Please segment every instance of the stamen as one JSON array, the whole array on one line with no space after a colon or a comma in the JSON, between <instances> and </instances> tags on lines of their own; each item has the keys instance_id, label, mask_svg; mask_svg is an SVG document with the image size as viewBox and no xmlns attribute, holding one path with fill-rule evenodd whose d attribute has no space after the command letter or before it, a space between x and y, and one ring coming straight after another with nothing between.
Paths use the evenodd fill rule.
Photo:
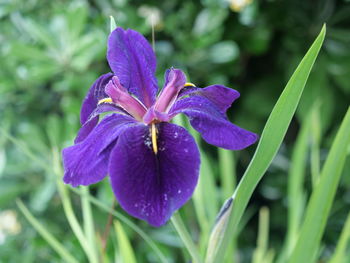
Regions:
<instances>
[{"instance_id":1,"label":"stamen","mask_svg":"<svg viewBox=\"0 0 350 263\"><path fill-rule=\"evenodd\" d=\"M152 145L154 153L157 154L158 150L157 143L157 131L156 127L154 123L152 123L151 126L151 131Z\"/></svg>"},{"instance_id":2,"label":"stamen","mask_svg":"<svg viewBox=\"0 0 350 263\"><path fill-rule=\"evenodd\" d=\"M184 84L184 87L196 87L196 85L192 83L188 82Z\"/></svg>"},{"instance_id":3,"label":"stamen","mask_svg":"<svg viewBox=\"0 0 350 263\"><path fill-rule=\"evenodd\" d=\"M102 104L103 103L113 103L112 99L110 98L105 98L103 99L102 99L98 101L98 105Z\"/></svg>"}]
</instances>

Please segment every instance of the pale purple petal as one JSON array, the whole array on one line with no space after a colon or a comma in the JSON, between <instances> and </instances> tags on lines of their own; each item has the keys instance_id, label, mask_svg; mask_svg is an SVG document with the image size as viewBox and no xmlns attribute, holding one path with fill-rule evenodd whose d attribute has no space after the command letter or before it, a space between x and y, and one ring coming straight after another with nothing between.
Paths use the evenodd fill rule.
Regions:
<instances>
[{"instance_id":1,"label":"pale purple petal","mask_svg":"<svg viewBox=\"0 0 350 263\"><path fill-rule=\"evenodd\" d=\"M111 151L120 133L127 128L135 125L135 120L129 116L118 114L112 114L112 115L105 117L93 130L84 141L64 149L62 153L63 154L64 174L64 182L73 186L93 184L103 179L106 175L108 171L108 162Z\"/></svg>"},{"instance_id":2,"label":"pale purple petal","mask_svg":"<svg viewBox=\"0 0 350 263\"><path fill-rule=\"evenodd\" d=\"M184 86L186 82L186 76L181 70L172 68L169 70L167 70L165 75L166 77L165 85L157 99L156 104L155 102L154 108L156 111L161 112L167 113L172 106L176 99L180 91Z\"/></svg>"},{"instance_id":3,"label":"pale purple petal","mask_svg":"<svg viewBox=\"0 0 350 263\"><path fill-rule=\"evenodd\" d=\"M107 59L110 66L115 75L118 77L121 83L128 91L136 96L146 107L150 107L154 103L158 87L156 77L155 79L156 63L156 58L151 46L148 42L142 35L135 31L130 29L125 30L121 28L116 28L110 35L108 41Z\"/></svg>"},{"instance_id":4,"label":"pale purple petal","mask_svg":"<svg viewBox=\"0 0 350 263\"><path fill-rule=\"evenodd\" d=\"M82 105L80 117L81 123L82 125L89 119L90 115L95 109L97 106L99 100L108 97L104 90L106 85L113 76L112 72L107 74L101 75L93 84L90 88L84 100Z\"/></svg>"},{"instance_id":5,"label":"pale purple petal","mask_svg":"<svg viewBox=\"0 0 350 263\"><path fill-rule=\"evenodd\" d=\"M146 108L145 107L141 102L131 95L128 92L121 84L117 76L113 76L113 77L106 86L105 91L109 96L115 104L121 107L136 119L140 121L142 120L142 118L146 112Z\"/></svg>"},{"instance_id":6,"label":"pale purple petal","mask_svg":"<svg viewBox=\"0 0 350 263\"><path fill-rule=\"evenodd\" d=\"M109 170L112 186L117 199L122 207L130 214L145 221L154 226L159 226L164 224L171 217L172 213L186 203L191 196L197 183L200 163L199 151L193 138L185 129L176 125L168 123L161 123L157 125L158 131L158 154L154 153L152 147L152 141L150 137L149 127L141 124L136 127L130 128L122 133L119 137L118 141L111 155Z\"/></svg>"},{"instance_id":7,"label":"pale purple petal","mask_svg":"<svg viewBox=\"0 0 350 263\"><path fill-rule=\"evenodd\" d=\"M239 95L239 93L223 86L215 85L189 93L188 97L184 96L178 100L176 102L169 113L173 118L176 114L183 113L188 116L191 124L202 136L205 141L216 146L232 150L239 150L248 147L256 141L258 137L256 134L241 128L233 124L227 119L226 110Z\"/></svg>"}]
</instances>

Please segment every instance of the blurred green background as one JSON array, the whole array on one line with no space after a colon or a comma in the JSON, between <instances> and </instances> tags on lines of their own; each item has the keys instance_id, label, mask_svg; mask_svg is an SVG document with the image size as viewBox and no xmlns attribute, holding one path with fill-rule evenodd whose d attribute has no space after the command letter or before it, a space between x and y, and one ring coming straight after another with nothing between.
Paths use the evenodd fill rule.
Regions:
<instances>
[{"instance_id":1,"label":"blurred green background","mask_svg":"<svg viewBox=\"0 0 350 263\"><path fill-rule=\"evenodd\" d=\"M37 163L52 164L52 149L59 150L71 144L79 128L79 115L81 102L90 86L98 76L109 71L105 56L107 39L109 32L109 16L114 16L118 26L135 29L151 40L152 17L155 25L155 45L158 62L157 72L158 80L162 84L164 71L171 66L182 68L192 82L202 87L218 83L236 89L241 93L241 97L228 112L230 119L244 128L260 133L272 108L288 79L319 31L323 23L327 22L327 36L283 145L251 201L247 225L237 241L241 262L248 262L256 243L258 209L266 205L270 210L270 246L277 250L281 247L286 231L286 200L287 177L292 149L301 123L311 108L315 109L314 141L310 142L310 147L317 146L321 164L326 156L330 144L350 101L350 1L333 0L306 1L282 0L253 1L205 0L200 1L172 0L157 1L101 0L80 1L0 0L0 240L0 262L62 262L59 257L25 219L18 210L14 200L19 197L26 203L30 210L81 262L85 262L84 255L66 220L56 189L56 178L50 169L46 169ZM324 238L325 245L320 256L326 260L334 248L350 206L350 163L348 159ZM140 226L160 245L163 252L175 262L182 262L181 243L170 224L166 227L155 229L140 221L132 220ZM136 234L128 230L139 262L157 262L154 254ZM113 197L107 180L90 188L93 195L107 204L111 204ZM238 180L248 164L255 146L236 154ZM186 224L190 226L195 236L199 234L190 203L182 209ZM213 177L217 172L217 149L203 143L202 148L212 163ZM97 232L103 233L108 214L95 208L94 217ZM79 218L79 201L73 193L72 198ZM311 188L311 177L306 175L306 188ZM310 157L307 164L308 175L310 172ZM113 255L113 244L107 250ZM244 2L245 6L237 6L237 2ZM221 196L222 201L229 196Z\"/></svg>"}]
</instances>

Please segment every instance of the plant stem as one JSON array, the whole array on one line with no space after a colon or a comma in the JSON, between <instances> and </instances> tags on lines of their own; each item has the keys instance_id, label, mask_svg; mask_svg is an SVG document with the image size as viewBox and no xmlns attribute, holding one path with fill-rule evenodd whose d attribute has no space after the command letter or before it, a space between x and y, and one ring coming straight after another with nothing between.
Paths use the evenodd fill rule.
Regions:
<instances>
[{"instance_id":1,"label":"plant stem","mask_svg":"<svg viewBox=\"0 0 350 263\"><path fill-rule=\"evenodd\" d=\"M180 237L191 256L193 260L194 263L198 263L202 262L196 247L192 239L183 222L178 212L177 212L175 213L174 213L171 219L171 221L173 224Z\"/></svg>"},{"instance_id":2,"label":"plant stem","mask_svg":"<svg viewBox=\"0 0 350 263\"><path fill-rule=\"evenodd\" d=\"M113 216L111 212L110 212L108 216L107 223L106 222L105 230L102 237L102 254L105 254L105 252L107 245L109 235L111 226L113 221ZM114 210L115 202L114 198L111 206L111 210Z\"/></svg>"}]
</instances>

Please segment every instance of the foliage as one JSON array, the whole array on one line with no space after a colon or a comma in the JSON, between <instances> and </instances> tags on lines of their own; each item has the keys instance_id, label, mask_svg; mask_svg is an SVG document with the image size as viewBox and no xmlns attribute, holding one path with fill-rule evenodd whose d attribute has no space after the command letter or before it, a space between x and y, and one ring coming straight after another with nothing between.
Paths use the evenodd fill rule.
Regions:
<instances>
[{"instance_id":1,"label":"foliage","mask_svg":"<svg viewBox=\"0 0 350 263\"><path fill-rule=\"evenodd\" d=\"M79 127L79 113L81 102L88 88L99 75L109 70L105 59L106 41L110 28L109 17L114 16L118 26L134 28L151 39L152 16L155 29L155 47L158 59L158 81L163 82L162 71L173 64L185 70L191 81L199 86L221 83L238 90L242 95L229 112L229 117L241 126L261 135L265 125L260 144L272 145L271 138L267 138L267 120L280 94L325 22L327 26L327 34L293 118L293 110L286 120L284 128L279 128L282 138L273 148L265 168L266 172L260 183L255 181L243 207L235 208L234 231L230 237L223 262L297 262L303 257L308 262L323 261L350 262L348 213L350 191L349 128L349 113L345 116L350 102L350 57L349 4L345 1L254 1L239 12L234 12L226 0L178 1L133 1L129 0L53 1L30 0L25 2L4 0L0 4L0 56L1 60L0 79L0 210L15 210L22 229L18 234L8 234L0 249L0 262L110 262L116 259L122 262L188 262L191 257L199 261L204 259L208 249L208 241L221 205L235 192L242 192L242 186L235 188L237 182L244 183L251 167L247 169L256 147L234 153L214 148L200 141L202 159L201 176L199 185L191 201L164 227L156 229L126 215L118 205L112 211L115 220L110 229L109 240L103 254L103 235L114 197L106 181L87 188L72 189L62 184L61 149L71 143ZM311 236L313 241L308 243L312 248L304 246ZM188 125L181 117L175 121ZM290 119L291 123L284 137ZM292 103L290 96L286 101Z\"/></svg>"}]
</instances>

